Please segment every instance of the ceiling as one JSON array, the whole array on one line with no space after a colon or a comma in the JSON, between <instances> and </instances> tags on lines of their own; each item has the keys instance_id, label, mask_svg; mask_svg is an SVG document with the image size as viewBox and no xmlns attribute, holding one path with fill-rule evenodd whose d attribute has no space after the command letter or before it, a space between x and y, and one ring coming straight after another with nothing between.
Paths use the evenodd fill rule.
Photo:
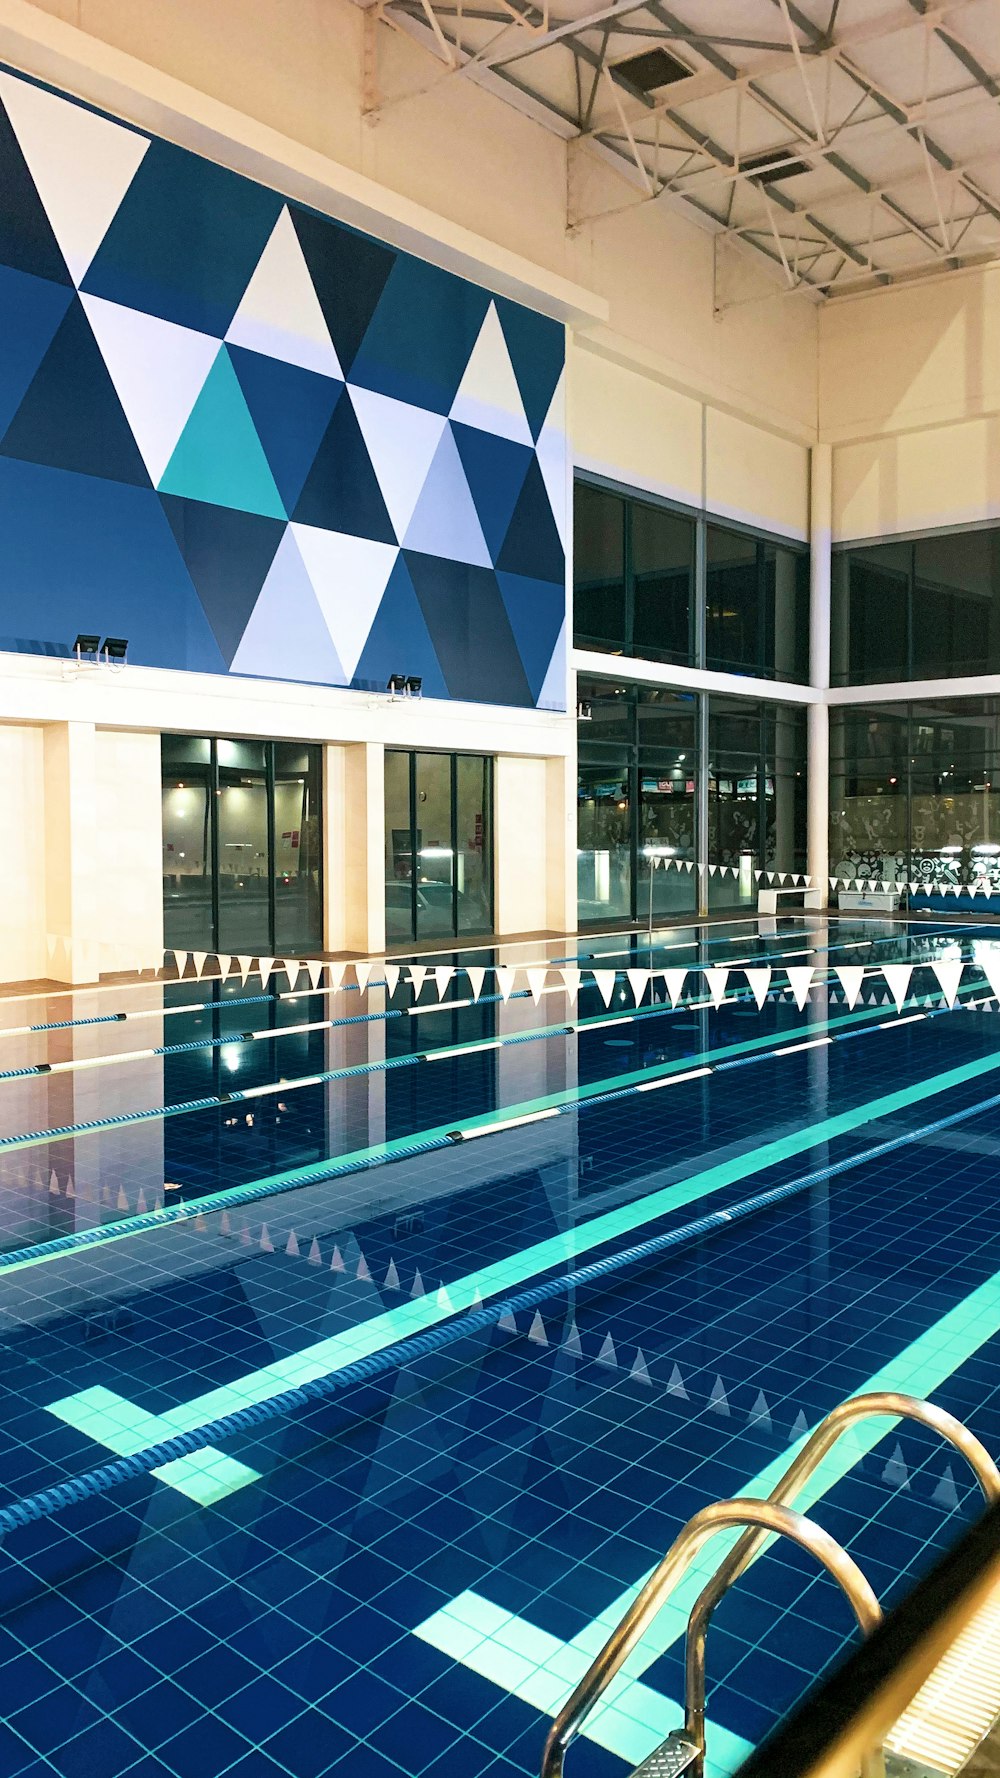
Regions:
<instances>
[{"instance_id":1,"label":"ceiling","mask_svg":"<svg viewBox=\"0 0 1000 1778\"><path fill-rule=\"evenodd\" d=\"M942 273L1000 258L1000 0L641 0L596 5L593 0L377 0L368 10L371 49L389 27L424 44L449 78L473 80L569 142L571 228L628 205L671 203L770 272L781 286L827 298ZM579 156L597 155L626 181L620 204L573 202L589 182L572 178ZM366 62L366 104L371 111L388 101L377 90L377 53Z\"/></svg>"}]
</instances>

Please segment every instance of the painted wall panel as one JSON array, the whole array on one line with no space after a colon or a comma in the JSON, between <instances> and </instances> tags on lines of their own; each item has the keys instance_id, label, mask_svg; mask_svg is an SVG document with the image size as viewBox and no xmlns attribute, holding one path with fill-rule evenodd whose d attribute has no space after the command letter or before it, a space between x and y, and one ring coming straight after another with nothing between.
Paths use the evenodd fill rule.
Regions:
<instances>
[{"instance_id":1,"label":"painted wall panel","mask_svg":"<svg viewBox=\"0 0 1000 1778\"><path fill-rule=\"evenodd\" d=\"M0 724L0 782L8 847L0 896L0 981L31 979L46 975L45 879L46 857L43 729L26 725Z\"/></svg>"},{"instance_id":2,"label":"painted wall panel","mask_svg":"<svg viewBox=\"0 0 1000 1778\"><path fill-rule=\"evenodd\" d=\"M574 464L634 487L697 506L701 504L702 464L702 404L587 348L584 343L572 343L570 365L570 424Z\"/></svg>"},{"instance_id":3,"label":"painted wall panel","mask_svg":"<svg viewBox=\"0 0 1000 1778\"><path fill-rule=\"evenodd\" d=\"M0 178L6 195L0 229L0 514L6 569L0 600L0 649L65 654L79 628L127 637L135 663L382 690L391 671L421 675L427 696L559 709L562 674L549 672L565 614L564 328L558 323L321 216L227 169L0 69Z\"/></svg>"},{"instance_id":4,"label":"painted wall panel","mask_svg":"<svg viewBox=\"0 0 1000 1778\"><path fill-rule=\"evenodd\" d=\"M706 411L706 505L709 511L798 539L808 538L809 488L809 453L805 446L710 406Z\"/></svg>"},{"instance_id":5,"label":"painted wall panel","mask_svg":"<svg viewBox=\"0 0 1000 1778\"><path fill-rule=\"evenodd\" d=\"M960 525L993 519L1000 515L1000 416L991 416L953 425L837 446L833 453L833 537L841 540Z\"/></svg>"}]
</instances>

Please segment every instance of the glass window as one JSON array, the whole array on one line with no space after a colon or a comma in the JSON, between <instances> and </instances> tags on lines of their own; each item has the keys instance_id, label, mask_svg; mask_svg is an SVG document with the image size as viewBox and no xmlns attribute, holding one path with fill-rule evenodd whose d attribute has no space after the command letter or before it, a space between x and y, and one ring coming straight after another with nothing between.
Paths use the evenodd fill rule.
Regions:
<instances>
[{"instance_id":1,"label":"glass window","mask_svg":"<svg viewBox=\"0 0 1000 1778\"><path fill-rule=\"evenodd\" d=\"M834 559L831 639L832 677L835 684L862 683L994 673L1000 666L1000 531L997 527L907 540L890 540L836 552Z\"/></svg>"},{"instance_id":2,"label":"glass window","mask_svg":"<svg viewBox=\"0 0 1000 1778\"><path fill-rule=\"evenodd\" d=\"M763 664L764 623L762 582L757 541L740 533L709 524L706 533L706 665L713 669L734 672L758 672Z\"/></svg>"},{"instance_id":3,"label":"glass window","mask_svg":"<svg viewBox=\"0 0 1000 1778\"><path fill-rule=\"evenodd\" d=\"M492 930L492 859L493 853L491 829L492 801L492 760L484 756L458 755L456 759L456 827L457 933L483 933Z\"/></svg>"},{"instance_id":4,"label":"glass window","mask_svg":"<svg viewBox=\"0 0 1000 1778\"><path fill-rule=\"evenodd\" d=\"M451 785L451 755L417 753L416 758L416 813L415 850L417 863L416 884L416 938L432 938L452 935L454 931L453 895L455 884L455 854L452 828Z\"/></svg>"},{"instance_id":5,"label":"glass window","mask_svg":"<svg viewBox=\"0 0 1000 1778\"><path fill-rule=\"evenodd\" d=\"M601 752L585 744L580 747L578 802L578 908L581 921L598 922L632 916L632 869L633 847L631 785L633 775L627 750Z\"/></svg>"},{"instance_id":6,"label":"glass window","mask_svg":"<svg viewBox=\"0 0 1000 1778\"><path fill-rule=\"evenodd\" d=\"M210 741L206 738L163 736L161 746L162 768L162 811L164 938L166 946L207 951L214 948L212 825L214 804Z\"/></svg>"},{"instance_id":7,"label":"glass window","mask_svg":"<svg viewBox=\"0 0 1000 1778\"><path fill-rule=\"evenodd\" d=\"M654 660L686 663L692 659L691 632L694 598L695 523L690 519L661 508L635 503L631 509L631 559L634 593L632 654Z\"/></svg>"},{"instance_id":8,"label":"glass window","mask_svg":"<svg viewBox=\"0 0 1000 1778\"><path fill-rule=\"evenodd\" d=\"M407 752L387 750L385 754L384 777L385 812L385 910L387 943L404 942L414 936L413 884L414 874L411 804L411 755Z\"/></svg>"},{"instance_id":9,"label":"glass window","mask_svg":"<svg viewBox=\"0 0 1000 1778\"><path fill-rule=\"evenodd\" d=\"M492 809L492 759L485 756L387 751L385 758L385 890L387 943L396 944L414 940L490 932L492 925L493 871Z\"/></svg>"},{"instance_id":10,"label":"glass window","mask_svg":"<svg viewBox=\"0 0 1000 1778\"><path fill-rule=\"evenodd\" d=\"M574 497L574 624L577 646L605 651L623 651L626 645L625 554L625 502L620 496L578 481Z\"/></svg>"},{"instance_id":11,"label":"glass window","mask_svg":"<svg viewBox=\"0 0 1000 1778\"><path fill-rule=\"evenodd\" d=\"M711 696L709 702L709 905L712 910L756 906L760 872L803 873L806 868L806 713L796 708Z\"/></svg>"},{"instance_id":12,"label":"glass window","mask_svg":"<svg viewBox=\"0 0 1000 1778\"><path fill-rule=\"evenodd\" d=\"M638 698L638 803L637 916L692 913L697 907L698 885L696 843L697 696L641 687Z\"/></svg>"},{"instance_id":13,"label":"glass window","mask_svg":"<svg viewBox=\"0 0 1000 1778\"><path fill-rule=\"evenodd\" d=\"M269 829L268 791L263 742L227 741L218 742L218 921L220 946L234 953L257 953L268 950L270 944Z\"/></svg>"},{"instance_id":14,"label":"glass window","mask_svg":"<svg viewBox=\"0 0 1000 1778\"><path fill-rule=\"evenodd\" d=\"M287 949L305 946L323 946L323 915L321 889L321 753L319 747L295 743L274 743L274 849L273 853L275 948L281 954Z\"/></svg>"}]
</instances>

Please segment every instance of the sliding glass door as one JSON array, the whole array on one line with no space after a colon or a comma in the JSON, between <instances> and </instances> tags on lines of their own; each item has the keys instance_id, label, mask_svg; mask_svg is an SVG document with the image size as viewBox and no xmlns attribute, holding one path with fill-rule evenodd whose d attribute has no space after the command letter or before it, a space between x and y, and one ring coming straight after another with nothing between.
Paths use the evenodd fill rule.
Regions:
<instances>
[{"instance_id":1,"label":"sliding glass door","mask_svg":"<svg viewBox=\"0 0 1000 1778\"><path fill-rule=\"evenodd\" d=\"M493 921L492 760L486 756L388 750L385 755L386 941L391 945L492 932Z\"/></svg>"}]
</instances>

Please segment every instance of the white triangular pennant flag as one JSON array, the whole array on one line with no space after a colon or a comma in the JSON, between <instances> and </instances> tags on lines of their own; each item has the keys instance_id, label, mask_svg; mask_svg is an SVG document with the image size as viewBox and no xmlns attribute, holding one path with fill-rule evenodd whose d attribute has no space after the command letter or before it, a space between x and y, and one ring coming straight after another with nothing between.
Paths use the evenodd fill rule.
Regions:
<instances>
[{"instance_id":1,"label":"white triangular pennant flag","mask_svg":"<svg viewBox=\"0 0 1000 1778\"><path fill-rule=\"evenodd\" d=\"M618 1368L618 1360L615 1345L610 1331L605 1337L597 1357L596 1362L611 1368Z\"/></svg>"},{"instance_id":2,"label":"white triangular pennant flag","mask_svg":"<svg viewBox=\"0 0 1000 1778\"><path fill-rule=\"evenodd\" d=\"M567 994L572 1001L576 1000L578 995L581 977L581 970L577 967L562 967L560 974Z\"/></svg>"},{"instance_id":3,"label":"white triangular pennant flag","mask_svg":"<svg viewBox=\"0 0 1000 1778\"><path fill-rule=\"evenodd\" d=\"M258 961L262 989L267 989L271 975L274 971L275 965L275 959L268 957L261 957Z\"/></svg>"},{"instance_id":4,"label":"white triangular pennant flag","mask_svg":"<svg viewBox=\"0 0 1000 1778\"><path fill-rule=\"evenodd\" d=\"M687 859L684 863L686 871L690 874L694 872L694 862Z\"/></svg>"},{"instance_id":5,"label":"white triangular pennant flag","mask_svg":"<svg viewBox=\"0 0 1000 1778\"><path fill-rule=\"evenodd\" d=\"M637 1348L636 1355L629 1374L631 1380L644 1386L651 1387L652 1383L647 1363L641 1348Z\"/></svg>"},{"instance_id":6,"label":"white triangular pennant flag","mask_svg":"<svg viewBox=\"0 0 1000 1778\"><path fill-rule=\"evenodd\" d=\"M631 987L636 1006L640 1006L651 979L651 971L647 969L637 969L631 968L626 971L626 976Z\"/></svg>"},{"instance_id":7,"label":"white triangular pennant flag","mask_svg":"<svg viewBox=\"0 0 1000 1778\"><path fill-rule=\"evenodd\" d=\"M830 890L836 890L837 886L838 880L835 876L831 876L829 879Z\"/></svg>"},{"instance_id":8,"label":"white triangular pennant flag","mask_svg":"<svg viewBox=\"0 0 1000 1778\"><path fill-rule=\"evenodd\" d=\"M486 972L484 966L469 966L466 971L473 1000L478 1001L482 992Z\"/></svg>"},{"instance_id":9,"label":"white triangular pennant flag","mask_svg":"<svg viewBox=\"0 0 1000 1778\"><path fill-rule=\"evenodd\" d=\"M419 998L428 972L426 965L409 964L410 978L413 989L414 999Z\"/></svg>"},{"instance_id":10,"label":"white triangular pennant flag","mask_svg":"<svg viewBox=\"0 0 1000 1778\"><path fill-rule=\"evenodd\" d=\"M354 962L354 968L358 989L362 992L366 991L372 970L372 965L370 961Z\"/></svg>"},{"instance_id":11,"label":"white triangular pennant flag","mask_svg":"<svg viewBox=\"0 0 1000 1778\"><path fill-rule=\"evenodd\" d=\"M731 1412L727 1395L720 1375L716 1379L709 1397L709 1410L714 1412L724 1417L731 1417Z\"/></svg>"},{"instance_id":12,"label":"white triangular pennant flag","mask_svg":"<svg viewBox=\"0 0 1000 1778\"><path fill-rule=\"evenodd\" d=\"M666 1388L665 1393L676 1396L685 1400L689 1399L678 1365L674 1363Z\"/></svg>"},{"instance_id":13,"label":"white triangular pennant flag","mask_svg":"<svg viewBox=\"0 0 1000 1778\"><path fill-rule=\"evenodd\" d=\"M786 968L786 974L797 1006L800 1010L804 1008L815 973L814 967L809 966L795 966Z\"/></svg>"},{"instance_id":14,"label":"white triangular pennant flag","mask_svg":"<svg viewBox=\"0 0 1000 1778\"><path fill-rule=\"evenodd\" d=\"M346 970L346 964L341 962L327 964L328 976L328 985L330 993L339 991L342 987Z\"/></svg>"},{"instance_id":15,"label":"white triangular pennant flag","mask_svg":"<svg viewBox=\"0 0 1000 1778\"><path fill-rule=\"evenodd\" d=\"M252 956L240 956L233 959L237 966L243 982L245 985L246 979L252 968L253 960Z\"/></svg>"},{"instance_id":16,"label":"white triangular pennant flag","mask_svg":"<svg viewBox=\"0 0 1000 1778\"><path fill-rule=\"evenodd\" d=\"M729 968L707 967L703 970L714 1007L720 1007L725 997L725 992L729 976Z\"/></svg>"},{"instance_id":17,"label":"white triangular pennant flag","mask_svg":"<svg viewBox=\"0 0 1000 1778\"><path fill-rule=\"evenodd\" d=\"M194 968L195 976L200 979L208 958L209 953L191 951L189 954L190 959Z\"/></svg>"},{"instance_id":18,"label":"white triangular pennant flag","mask_svg":"<svg viewBox=\"0 0 1000 1778\"><path fill-rule=\"evenodd\" d=\"M1000 999L1000 954L987 951L983 948L976 946L976 960L987 979L993 996Z\"/></svg>"},{"instance_id":19,"label":"white triangular pennant flag","mask_svg":"<svg viewBox=\"0 0 1000 1778\"><path fill-rule=\"evenodd\" d=\"M549 1342L544 1323L537 1308L530 1325L527 1337L531 1342L541 1346L548 1346Z\"/></svg>"},{"instance_id":20,"label":"white triangular pennant flag","mask_svg":"<svg viewBox=\"0 0 1000 1778\"><path fill-rule=\"evenodd\" d=\"M954 1006L964 967L962 959L940 959L932 962L932 968L948 1006Z\"/></svg>"},{"instance_id":21,"label":"white triangular pennant flag","mask_svg":"<svg viewBox=\"0 0 1000 1778\"><path fill-rule=\"evenodd\" d=\"M439 1000L443 1000L445 992L455 973L454 967L446 965L434 966L433 972Z\"/></svg>"},{"instance_id":22,"label":"white triangular pennant flag","mask_svg":"<svg viewBox=\"0 0 1000 1778\"><path fill-rule=\"evenodd\" d=\"M708 867L709 876L714 876L719 868L717 864L709 862Z\"/></svg>"},{"instance_id":23,"label":"white triangular pennant flag","mask_svg":"<svg viewBox=\"0 0 1000 1778\"><path fill-rule=\"evenodd\" d=\"M400 1287L400 1282L397 1268L394 1259L390 1259L389 1265L383 1283L383 1288L395 1291L398 1291Z\"/></svg>"},{"instance_id":24,"label":"white triangular pennant flag","mask_svg":"<svg viewBox=\"0 0 1000 1778\"><path fill-rule=\"evenodd\" d=\"M676 1007L684 986L688 973L687 968L669 968L662 972L665 984L672 1006Z\"/></svg>"},{"instance_id":25,"label":"white triangular pennant flag","mask_svg":"<svg viewBox=\"0 0 1000 1778\"><path fill-rule=\"evenodd\" d=\"M616 974L615 970L592 970L593 980L599 991L606 1007L609 1007L615 986Z\"/></svg>"},{"instance_id":26,"label":"white triangular pennant flag","mask_svg":"<svg viewBox=\"0 0 1000 1778\"><path fill-rule=\"evenodd\" d=\"M526 968L526 977L533 1001L537 1005L545 985L548 971L547 966Z\"/></svg>"},{"instance_id":27,"label":"white triangular pennant flag","mask_svg":"<svg viewBox=\"0 0 1000 1778\"><path fill-rule=\"evenodd\" d=\"M318 989L322 978L323 970L325 966L321 960L307 960L305 966L310 984L314 991Z\"/></svg>"},{"instance_id":28,"label":"white triangular pennant flag","mask_svg":"<svg viewBox=\"0 0 1000 1778\"><path fill-rule=\"evenodd\" d=\"M770 986L772 972L770 967L746 967L744 972L756 1002L758 1009L762 1008Z\"/></svg>"},{"instance_id":29,"label":"white triangular pennant flag","mask_svg":"<svg viewBox=\"0 0 1000 1778\"><path fill-rule=\"evenodd\" d=\"M909 964L883 964L882 969L883 975L896 1003L897 1010L901 1011L909 989L913 966Z\"/></svg>"},{"instance_id":30,"label":"white triangular pennant flag","mask_svg":"<svg viewBox=\"0 0 1000 1778\"><path fill-rule=\"evenodd\" d=\"M562 1350L568 1355L575 1358L580 1358L584 1355L577 1325L575 1319L571 1323L562 1344Z\"/></svg>"},{"instance_id":31,"label":"white triangular pennant flag","mask_svg":"<svg viewBox=\"0 0 1000 1778\"><path fill-rule=\"evenodd\" d=\"M399 982L400 970L400 965L387 962L384 966L384 976L387 992L390 998L394 995Z\"/></svg>"},{"instance_id":32,"label":"white triangular pennant flag","mask_svg":"<svg viewBox=\"0 0 1000 1778\"><path fill-rule=\"evenodd\" d=\"M836 965L835 972L843 988L848 1008L854 1008L860 994L865 971L862 966L854 965Z\"/></svg>"},{"instance_id":33,"label":"white triangular pennant flag","mask_svg":"<svg viewBox=\"0 0 1000 1778\"><path fill-rule=\"evenodd\" d=\"M508 1001L515 984L516 974L516 968L498 965L495 969L496 986L504 1002Z\"/></svg>"}]
</instances>

